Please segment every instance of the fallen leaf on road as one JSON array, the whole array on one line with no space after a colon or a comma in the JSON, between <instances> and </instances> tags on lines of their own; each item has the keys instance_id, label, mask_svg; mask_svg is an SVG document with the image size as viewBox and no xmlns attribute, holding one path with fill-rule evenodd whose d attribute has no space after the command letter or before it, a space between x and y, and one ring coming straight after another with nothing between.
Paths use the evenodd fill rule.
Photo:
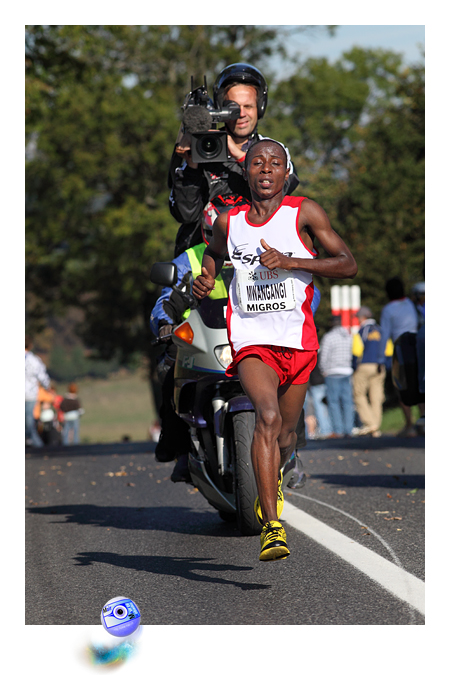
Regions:
<instances>
[{"instance_id":1,"label":"fallen leaf on road","mask_svg":"<svg viewBox=\"0 0 450 675\"><path fill-rule=\"evenodd\" d=\"M375 511L375 514L388 514L391 512L389 511Z\"/></svg>"},{"instance_id":2,"label":"fallen leaf on road","mask_svg":"<svg viewBox=\"0 0 450 675\"><path fill-rule=\"evenodd\" d=\"M43 469L42 471L39 471L39 475L46 475L46 473Z\"/></svg>"},{"instance_id":3,"label":"fallen leaf on road","mask_svg":"<svg viewBox=\"0 0 450 675\"><path fill-rule=\"evenodd\" d=\"M338 460L344 460L345 458L344 456L340 455L338 456Z\"/></svg>"},{"instance_id":4,"label":"fallen leaf on road","mask_svg":"<svg viewBox=\"0 0 450 675\"><path fill-rule=\"evenodd\" d=\"M392 494L391 496L388 492L387 494L387 498L392 499Z\"/></svg>"},{"instance_id":5,"label":"fallen leaf on road","mask_svg":"<svg viewBox=\"0 0 450 675\"><path fill-rule=\"evenodd\" d=\"M395 516L393 517L388 518L386 516L384 519L388 521L393 520L402 520L402 517L398 517Z\"/></svg>"},{"instance_id":6,"label":"fallen leaf on road","mask_svg":"<svg viewBox=\"0 0 450 675\"><path fill-rule=\"evenodd\" d=\"M129 483L128 481L127 486L134 487L135 487L135 484L130 482Z\"/></svg>"},{"instance_id":7,"label":"fallen leaf on road","mask_svg":"<svg viewBox=\"0 0 450 675\"><path fill-rule=\"evenodd\" d=\"M120 471L113 474L116 476L127 476L128 474L128 473L124 471Z\"/></svg>"},{"instance_id":8,"label":"fallen leaf on road","mask_svg":"<svg viewBox=\"0 0 450 675\"><path fill-rule=\"evenodd\" d=\"M90 484L95 486L96 484L96 482L95 481L91 481Z\"/></svg>"},{"instance_id":9,"label":"fallen leaf on road","mask_svg":"<svg viewBox=\"0 0 450 675\"><path fill-rule=\"evenodd\" d=\"M346 493L346 491L344 490L338 490L338 494L341 495L345 495Z\"/></svg>"},{"instance_id":10,"label":"fallen leaf on road","mask_svg":"<svg viewBox=\"0 0 450 675\"><path fill-rule=\"evenodd\" d=\"M391 468L392 468L392 464L388 463L387 462L386 467Z\"/></svg>"}]
</instances>

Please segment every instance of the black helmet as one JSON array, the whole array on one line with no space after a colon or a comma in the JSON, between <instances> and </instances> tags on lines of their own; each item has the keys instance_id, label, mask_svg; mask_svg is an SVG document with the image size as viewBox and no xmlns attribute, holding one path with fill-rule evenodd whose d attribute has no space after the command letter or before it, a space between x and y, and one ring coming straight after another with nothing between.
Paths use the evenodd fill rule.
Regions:
<instances>
[{"instance_id":1,"label":"black helmet","mask_svg":"<svg viewBox=\"0 0 450 675\"><path fill-rule=\"evenodd\" d=\"M258 91L257 100L258 120L263 117L267 106L268 91L268 87L264 77L260 71L254 66L244 63L235 63L224 68L218 76L214 85L214 103L217 109L222 107L226 87L231 84L237 84L252 85L256 87Z\"/></svg>"}]
</instances>

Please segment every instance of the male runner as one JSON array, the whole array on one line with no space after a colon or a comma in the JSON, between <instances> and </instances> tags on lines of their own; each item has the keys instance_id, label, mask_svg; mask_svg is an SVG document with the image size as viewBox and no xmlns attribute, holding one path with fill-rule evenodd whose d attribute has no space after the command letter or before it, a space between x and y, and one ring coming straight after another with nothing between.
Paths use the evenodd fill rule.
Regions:
<instances>
[{"instance_id":1,"label":"male runner","mask_svg":"<svg viewBox=\"0 0 450 675\"><path fill-rule=\"evenodd\" d=\"M201 273L194 282L193 289L196 298L204 298L211 292L227 251L236 271L230 289L227 316L228 334L234 360L227 370L230 375L238 372L241 383L255 410L255 428L251 450L252 460L259 496L255 503L255 512L262 525L260 561L282 559L290 554L286 541L286 534L279 520L283 506L280 470L291 455L296 441L295 430L304 402L309 376L317 361L318 342L311 309L311 301L314 290L312 274L333 278L353 278L357 272L357 265L346 244L332 228L325 212L318 204L304 197L283 197L283 187L289 176L286 152L281 144L266 138L252 145L246 154L245 167L253 204L235 208L218 216L213 227L213 238L204 253ZM330 257L319 260L314 247L315 237Z\"/></svg>"}]
</instances>

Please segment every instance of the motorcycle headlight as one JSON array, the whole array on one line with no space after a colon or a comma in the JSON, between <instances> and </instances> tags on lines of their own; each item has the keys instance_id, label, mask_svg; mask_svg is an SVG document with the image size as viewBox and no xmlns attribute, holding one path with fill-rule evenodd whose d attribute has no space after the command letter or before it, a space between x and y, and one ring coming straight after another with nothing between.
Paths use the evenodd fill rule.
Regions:
<instances>
[{"instance_id":1,"label":"motorcycle headlight","mask_svg":"<svg viewBox=\"0 0 450 675\"><path fill-rule=\"evenodd\" d=\"M231 363L232 359L231 348L229 344L225 345L221 345L215 348L214 352L216 357L220 364L223 368L227 368L230 363Z\"/></svg>"}]
</instances>

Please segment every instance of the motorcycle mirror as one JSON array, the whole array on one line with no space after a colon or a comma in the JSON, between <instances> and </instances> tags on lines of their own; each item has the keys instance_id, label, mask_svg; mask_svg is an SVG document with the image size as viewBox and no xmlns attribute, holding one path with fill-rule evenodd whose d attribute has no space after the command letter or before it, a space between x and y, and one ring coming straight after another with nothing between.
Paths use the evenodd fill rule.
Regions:
<instances>
[{"instance_id":1,"label":"motorcycle mirror","mask_svg":"<svg viewBox=\"0 0 450 675\"><path fill-rule=\"evenodd\" d=\"M154 283L159 285L172 287L177 283L178 277L177 272L177 268L175 264L171 262L158 262L153 264L150 274L150 280Z\"/></svg>"}]
</instances>

